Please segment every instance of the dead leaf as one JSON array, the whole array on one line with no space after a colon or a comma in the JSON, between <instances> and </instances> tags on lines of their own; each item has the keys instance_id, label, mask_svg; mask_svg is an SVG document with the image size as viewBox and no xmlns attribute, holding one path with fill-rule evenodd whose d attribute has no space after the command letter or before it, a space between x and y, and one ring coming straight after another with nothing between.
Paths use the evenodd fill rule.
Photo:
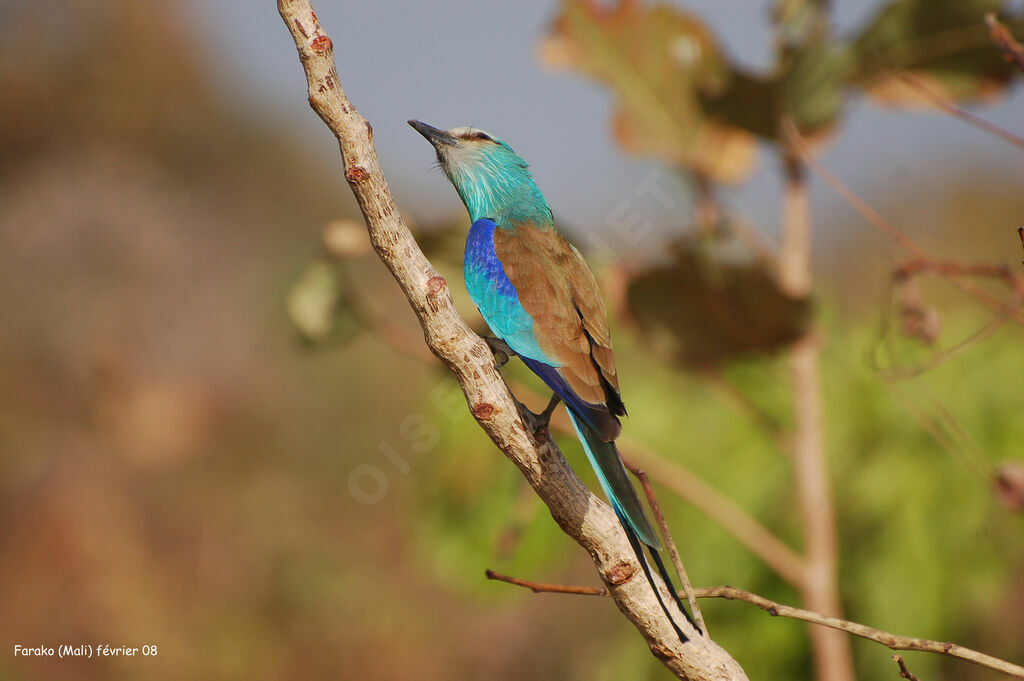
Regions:
<instances>
[{"instance_id":1,"label":"dead leaf","mask_svg":"<svg viewBox=\"0 0 1024 681\"><path fill-rule=\"evenodd\" d=\"M618 97L613 127L617 141L628 151L689 168L721 182L737 182L752 170L756 153L756 139L746 131L709 117L702 98L713 97L724 90L733 74L707 27L694 15L668 5L646 6L634 0L622 0L611 7L584 0L567 0L539 52L542 61L553 67L574 69L610 85Z\"/></svg>"},{"instance_id":2,"label":"dead leaf","mask_svg":"<svg viewBox=\"0 0 1024 681\"><path fill-rule=\"evenodd\" d=\"M744 357L775 352L800 337L805 331L813 306L808 299L795 299L783 293L771 272L758 262L737 262L718 259L691 244L679 243L674 248L671 263L650 268L633 276L628 286L626 297L629 314L650 342L688 365L719 364Z\"/></svg>"}]
</instances>

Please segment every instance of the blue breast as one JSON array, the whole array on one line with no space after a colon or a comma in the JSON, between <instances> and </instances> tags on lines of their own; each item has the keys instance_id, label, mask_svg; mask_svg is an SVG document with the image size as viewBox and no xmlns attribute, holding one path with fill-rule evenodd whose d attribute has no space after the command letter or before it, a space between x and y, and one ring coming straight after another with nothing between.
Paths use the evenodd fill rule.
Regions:
<instances>
[{"instance_id":1,"label":"blue breast","mask_svg":"<svg viewBox=\"0 0 1024 681\"><path fill-rule=\"evenodd\" d=\"M519 355L554 366L561 366L548 358L540 348L533 330L533 320L521 305L516 288L507 276L495 251L494 236L497 225L492 220L484 218L473 223L467 239L464 262L464 276L469 295L494 333L503 340Z\"/></svg>"}]
</instances>

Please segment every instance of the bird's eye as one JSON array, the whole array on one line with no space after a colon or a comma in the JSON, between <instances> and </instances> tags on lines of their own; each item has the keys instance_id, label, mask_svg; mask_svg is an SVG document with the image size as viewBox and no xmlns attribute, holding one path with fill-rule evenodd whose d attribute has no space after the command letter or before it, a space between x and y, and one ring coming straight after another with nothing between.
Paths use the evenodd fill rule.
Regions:
<instances>
[{"instance_id":1,"label":"bird's eye","mask_svg":"<svg viewBox=\"0 0 1024 681\"><path fill-rule=\"evenodd\" d=\"M489 141L493 142L493 138L492 138L487 134L483 132L479 131L475 131L467 138L471 140L476 140Z\"/></svg>"}]
</instances>

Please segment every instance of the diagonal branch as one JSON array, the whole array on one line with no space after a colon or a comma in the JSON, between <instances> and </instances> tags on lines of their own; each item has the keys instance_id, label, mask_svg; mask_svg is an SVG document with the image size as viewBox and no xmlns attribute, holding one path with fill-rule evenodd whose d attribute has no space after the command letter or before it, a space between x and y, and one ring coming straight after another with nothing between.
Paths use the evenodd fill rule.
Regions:
<instances>
[{"instance_id":1,"label":"diagonal branch","mask_svg":"<svg viewBox=\"0 0 1024 681\"><path fill-rule=\"evenodd\" d=\"M307 79L309 103L338 139L346 177L363 214L374 250L395 278L421 324L428 348L455 374L476 420L501 451L517 466L563 530L589 553L618 608L641 633L654 655L679 678L700 681L746 680L745 673L723 648L693 630L678 611L677 618L691 639L686 644L680 641L640 571L633 552L611 509L584 487L550 438L534 439L534 424L527 424L497 370L488 346L459 317L445 282L422 253L402 219L384 177L372 143L372 129L343 92L334 61L332 41L323 31L309 0L278 0L279 12L293 38Z\"/></svg>"},{"instance_id":2,"label":"diagonal branch","mask_svg":"<svg viewBox=\"0 0 1024 681\"><path fill-rule=\"evenodd\" d=\"M758 607L773 616L795 619L834 629L881 644L893 650L918 651L944 655L1002 672L1015 678L1024 679L1024 667L953 643L897 635L873 627L807 610L778 603L754 593L733 586L717 586L706 588L697 588L693 590L697 598L719 598L742 601ZM608 596L608 592L605 588L560 585L527 581L487 570L485 575L489 579L503 582L529 589L536 593L555 593L579 595Z\"/></svg>"},{"instance_id":3,"label":"diagonal branch","mask_svg":"<svg viewBox=\"0 0 1024 681\"><path fill-rule=\"evenodd\" d=\"M708 630L688 575L683 564L673 537L662 512L649 477L645 471L626 459L622 460L626 466L640 481L649 505L657 523L661 534L665 541L667 550L681 582L680 586L690 607L698 627L707 635Z\"/></svg>"},{"instance_id":4,"label":"diagonal branch","mask_svg":"<svg viewBox=\"0 0 1024 681\"><path fill-rule=\"evenodd\" d=\"M958 106L953 102L934 90L920 79L908 73L897 76L914 89L923 97L945 112L1009 143L1020 148L1024 149L1024 138L1017 135L989 121Z\"/></svg>"}]
</instances>

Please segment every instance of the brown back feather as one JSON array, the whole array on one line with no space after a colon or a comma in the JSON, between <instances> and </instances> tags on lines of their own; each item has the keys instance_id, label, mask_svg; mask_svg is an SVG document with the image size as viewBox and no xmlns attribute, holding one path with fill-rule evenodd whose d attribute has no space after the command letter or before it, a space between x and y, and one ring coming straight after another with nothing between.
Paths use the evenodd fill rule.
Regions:
<instances>
[{"instance_id":1,"label":"brown back feather","mask_svg":"<svg viewBox=\"0 0 1024 681\"><path fill-rule=\"evenodd\" d=\"M596 279L579 251L554 230L528 226L514 230L497 229L494 235L495 251L508 277L517 290L521 304L534 320L534 331L545 354L561 364L560 372L575 392L586 402L606 405L612 415L625 415L625 410L618 392L618 384L607 316Z\"/></svg>"}]
</instances>

